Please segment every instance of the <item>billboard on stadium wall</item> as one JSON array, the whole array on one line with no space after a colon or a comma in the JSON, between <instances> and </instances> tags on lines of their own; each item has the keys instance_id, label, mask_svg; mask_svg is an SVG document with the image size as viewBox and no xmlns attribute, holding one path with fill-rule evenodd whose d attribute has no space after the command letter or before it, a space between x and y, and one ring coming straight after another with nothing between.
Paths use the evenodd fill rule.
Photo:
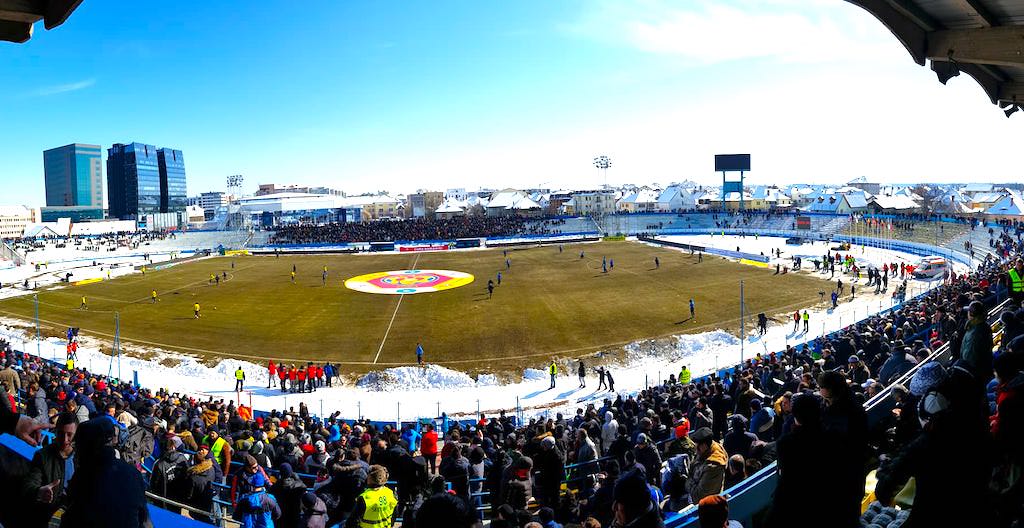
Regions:
<instances>
[{"instance_id":1,"label":"billboard on stadium wall","mask_svg":"<svg viewBox=\"0 0 1024 528\"><path fill-rule=\"evenodd\" d=\"M440 244L433 245L402 246L398 248L399 252L412 252L435 251L444 251L450 249L450 245Z\"/></svg>"},{"instance_id":2,"label":"billboard on stadium wall","mask_svg":"<svg viewBox=\"0 0 1024 528\"><path fill-rule=\"evenodd\" d=\"M796 228L799 230L811 230L811 218L808 216L798 216L796 219Z\"/></svg>"}]
</instances>

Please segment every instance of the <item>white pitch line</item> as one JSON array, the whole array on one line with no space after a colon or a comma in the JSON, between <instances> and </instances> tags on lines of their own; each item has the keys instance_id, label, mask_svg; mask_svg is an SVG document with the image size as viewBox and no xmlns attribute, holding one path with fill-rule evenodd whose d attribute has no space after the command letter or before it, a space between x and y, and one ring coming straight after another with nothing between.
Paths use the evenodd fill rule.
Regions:
<instances>
[{"instance_id":1,"label":"white pitch line","mask_svg":"<svg viewBox=\"0 0 1024 528\"><path fill-rule=\"evenodd\" d=\"M386 342L388 336L398 312L405 294L401 294L393 314L374 359L373 363L376 364ZM411 269L416 269L416 265L418 262L419 254L417 254L414 259Z\"/></svg>"}]
</instances>

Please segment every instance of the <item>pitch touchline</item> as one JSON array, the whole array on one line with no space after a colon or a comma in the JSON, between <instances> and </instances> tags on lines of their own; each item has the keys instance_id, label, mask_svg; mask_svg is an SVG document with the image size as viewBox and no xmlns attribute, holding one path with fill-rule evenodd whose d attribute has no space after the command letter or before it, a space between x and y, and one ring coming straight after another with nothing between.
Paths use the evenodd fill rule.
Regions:
<instances>
[{"instance_id":1,"label":"pitch touchline","mask_svg":"<svg viewBox=\"0 0 1024 528\"><path fill-rule=\"evenodd\" d=\"M374 359L373 363L376 364L385 344L391 328L404 298L405 294L401 294L393 314ZM416 269L416 265L418 262L419 254L416 254L411 269Z\"/></svg>"}]
</instances>

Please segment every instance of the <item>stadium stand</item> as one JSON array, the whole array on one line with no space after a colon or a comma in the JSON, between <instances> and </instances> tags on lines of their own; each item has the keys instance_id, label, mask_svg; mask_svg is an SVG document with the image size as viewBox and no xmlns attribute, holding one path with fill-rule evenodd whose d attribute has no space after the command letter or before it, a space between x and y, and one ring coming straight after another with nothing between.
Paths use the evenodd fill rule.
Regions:
<instances>
[{"instance_id":1,"label":"stadium stand","mask_svg":"<svg viewBox=\"0 0 1024 528\"><path fill-rule=\"evenodd\" d=\"M7 435L0 451L0 524L39 527L59 508L69 525L89 525L95 515L106 515L104 526L136 526L143 517L162 515L154 506L219 525L228 517L246 523L277 515L279 526L306 526L309 519L354 525L368 513L366 497L391 496L379 484L394 490L394 516L406 524L472 526L486 518L495 526L523 526L529 521L608 526L697 526L697 502L709 508L726 496L732 516L748 522L755 518L769 526L953 526L1008 526L1021 520L1023 500L1014 479L1023 455L1019 387L1024 377L1024 311L1007 269L1012 260L988 258L970 274L949 276L941 286L835 333L704 376L672 375L665 382L576 410L574 415L519 421L505 414L463 423L440 416L428 423L395 424L315 416L305 408L260 412L227 402L141 388L80 368L54 364L0 342L0 382L9 395L0 407L0 430L26 439L32 418L58 425L47 446L35 451ZM993 248L1006 257L1022 255L1021 226L993 228ZM73 448L78 465L68 483L64 457ZM891 270L893 285L898 289L900 270ZM970 462L948 460L967 453ZM702 223L723 221L703 214Z\"/></svg>"}]
</instances>

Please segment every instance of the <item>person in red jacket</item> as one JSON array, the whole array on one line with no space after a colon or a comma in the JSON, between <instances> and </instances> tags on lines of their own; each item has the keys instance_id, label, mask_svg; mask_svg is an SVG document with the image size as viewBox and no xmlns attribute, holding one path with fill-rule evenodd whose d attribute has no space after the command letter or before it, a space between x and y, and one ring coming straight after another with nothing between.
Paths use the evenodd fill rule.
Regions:
<instances>
[{"instance_id":1,"label":"person in red jacket","mask_svg":"<svg viewBox=\"0 0 1024 528\"><path fill-rule=\"evenodd\" d=\"M272 383L277 373L277 367L272 359L268 363L268 370L269 374L268 379L268 389L271 388Z\"/></svg>"},{"instance_id":2,"label":"person in red jacket","mask_svg":"<svg viewBox=\"0 0 1024 528\"><path fill-rule=\"evenodd\" d=\"M306 365L306 386L309 390L309 392L313 392L313 382L316 378L316 368L311 362Z\"/></svg>"},{"instance_id":3,"label":"person in red jacket","mask_svg":"<svg viewBox=\"0 0 1024 528\"><path fill-rule=\"evenodd\" d=\"M322 366L318 365L314 368L316 368L316 384L319 388L323 386L323 380L324 372Z\"/></svg>"},{"instance_id":4,"label":"person in red jacket","mask_svg":"<svg viewBox=\"0 0 1024 528\"><path fill-rule=\"evenodd\" d=\"M298 369L297 374L297 380L299 392L305 392L306 387L305 387L307 372L305 369Z\"/></svg>"},{"instance_id":5,"label":"person in red jacket","mask_svg":"<svg viewBox=\"0 0 1024 528\"><path fill-rule=\"evenodd\" d=\"M298 379L298 374L299 370L292 365L288 373L290 385L290 390L294 392L297 387Z\"/></svg>"},{"instance_id":6,"label":"person in red jacket","mask_svg":"<svg viewBox=\"0 0 1024 528\"><path fill-rule=\"evenodd\" d=\"M437 444L438 440L438 436L432 424L425 424L420 442L420 448L421 454L427 463L432 474L436 473L436 465L438 450Z\"/></svg>"}]
</instances>

